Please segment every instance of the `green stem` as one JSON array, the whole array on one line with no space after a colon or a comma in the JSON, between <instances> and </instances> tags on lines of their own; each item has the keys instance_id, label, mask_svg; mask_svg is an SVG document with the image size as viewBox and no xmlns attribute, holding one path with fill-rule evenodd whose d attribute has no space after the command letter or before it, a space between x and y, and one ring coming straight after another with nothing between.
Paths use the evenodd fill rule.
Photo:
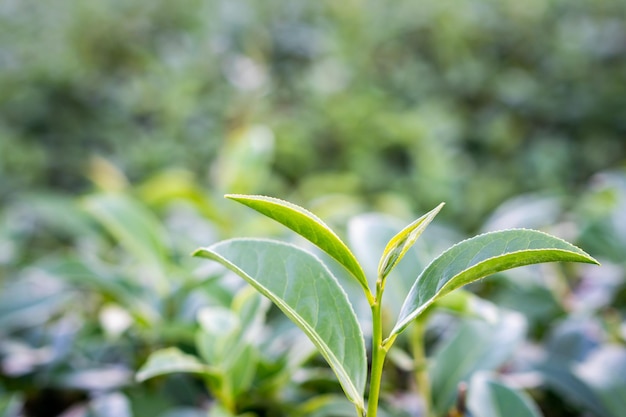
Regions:
<instances>
[{"instance_id":1,"label":"green stem","mask_svg":"<svg viewBox=\"0 0 626 417\"><path fill-rule=\"evenodd\" d=\"M415 378L419 394L423 401L423 415L426 417L433 417L431 387L427 364L427 360L424 347L425 343L424 338L426 327L426 320L420 317L414 322L413 329L413 336L411 340L415 369Z\"/></svg>"},{"instance_id":2,"label":"green stem","mask_svg":"<svg viewBox=\"0 0 626 417\"><path fill-rule=\"evenodd\" d=\"M376 301L371 305L373 326L372 337L372 362L370 374L370 386L367 411L367 417L376 417L377 413L382 377L383 367L387 350L383 345L382 328L382 311L381 307L382 295L382 283L377 283L376 296Z\"/></svg>"}]
</instances>

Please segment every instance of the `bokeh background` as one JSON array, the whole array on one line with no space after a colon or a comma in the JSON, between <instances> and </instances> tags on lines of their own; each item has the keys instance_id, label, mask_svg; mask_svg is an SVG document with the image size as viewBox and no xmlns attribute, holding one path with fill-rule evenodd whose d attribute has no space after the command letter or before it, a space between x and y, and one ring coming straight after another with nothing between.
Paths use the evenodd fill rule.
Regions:
<instances>
[{"instance_id":1,"label":"bokeh background","mask_svg":"<svg viewBox=\"0 0 626 417\"><path fill-rule=\"evenodd\" d=\"M518 298L491 283L477 289L519 311L536 302L540 311L526 312L535 343L544 344L552 323L574 314L591 293L595 303L584 315L579 362L588 357L590 346L619 346L624 367L624 288L626 257L626 2L619 0L447 0L399 1L107 0L95 2L72 1L3 0L0 4L0 390L0 406L8 415L55 416L71 410L77 415L159 415L183 406L189 414L208 407L196 398L209 393L184 379L198 391L183 395L167 383L139 387L131 377L152 349L173 345L190 348L196 310L209 303L229 303L233 296L179 291L198 276L198 263L187 258L192 248L243 233L286 235L220 198L223 193L260 193L288 199L307 207L341 229L351 217L374 211L408 221L443 201L448 204L440 216L440 240L503 227L535 227L574 241L604 263L598 273L568 269L578 280L561 282L568 290L538 283L542 297ZM614 415L576 400L576 389L555 382L541 398L550 415ZM126 317L130 321L117 330L107 317ZM101 411L104 405L122 407L114 414ZM259 404L247 407L260 415L267 412ZM170 288L176 288L180 298L170 300Z\"/></svg>"}]
</instances>

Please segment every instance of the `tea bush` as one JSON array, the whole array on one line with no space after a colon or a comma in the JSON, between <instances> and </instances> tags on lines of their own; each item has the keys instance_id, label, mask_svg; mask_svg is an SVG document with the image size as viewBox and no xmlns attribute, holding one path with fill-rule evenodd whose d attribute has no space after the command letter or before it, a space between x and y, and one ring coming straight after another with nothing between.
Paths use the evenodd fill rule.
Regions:
<instances>
[{"instance_id":1,"label":"tea bush","mask_svg":"<svg viewBox=\"0 0 626 417\"><path fill-rule=\"evenodd\" d=\"M1 2L0 6L0 416L224 416L223 397L240 413L261 416L351 416L355 413L325 361L283 316L248 293L240 279L189 256L195 248L235 236L265 236L303 246L325 261L344 287L360 321L370 312L341 268L290 233L222 200L223 193L258 193L280 196L312 210L343 238L370 277L386 244L410 220L445 200L447 207L389 277L383 328L388 331L416 274L451 244L478 233L517 227L538 229L571 241L602 262L602 267L547 265L504 272L469 286L460 306L450 303L433 312L423 333L434 413L443 416L456 405L461 381L478 388L467 392L466 408L477 410L476 400L513 387L547 416L620 416L623 408L626 222L625 127L621 109L626 108L626 4L621 0L528 2L486 0L377 3L227 0L108 0L88 5L76 0ZM380 414L417 417L422 406L415 379L415 344L410 333L401 335L387 355ZM243 377L235 382L231 363L215 372L216 353L206 346L207 333L231 347L233 334L242 341ZM196 373L155 374L140 384L134 375L161 351ZM206 316L241 325L232 335L207 323Z\"/></svg>"}]
</instances>

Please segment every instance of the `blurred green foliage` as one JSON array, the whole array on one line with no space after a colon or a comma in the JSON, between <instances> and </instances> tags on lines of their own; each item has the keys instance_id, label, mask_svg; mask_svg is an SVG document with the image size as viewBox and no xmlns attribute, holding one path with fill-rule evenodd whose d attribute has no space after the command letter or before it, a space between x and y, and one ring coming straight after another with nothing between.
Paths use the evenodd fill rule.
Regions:
<instances>
[{"instance_id":1,"label":"blurred green foliage","mask_svg":"<svg viewBox=\"0 0 626 417\"><path fill-rule=\"evenodd\" d=\"M76 191L85 189L86 162L93 155L105 156L119 166L133 179L142 179L166 167L184 167L204 178L217 176L209 167L245 139L258 148L270 147L270 176L242 191L281 195L295 192L303 201L332 192L356 193L375 201L381 193L394 192L409 197L412 208L422 210L443 200L449 203L451 214L467 228L474 227L504 199L522 192L549 189L574 193L593 172L622 164L625 156L626 60L626 6L623 1L535 0L523 3L505 0L433 1L384 3L232 0L132 1L111 0L95 3L60 0L52 4L30 0L4 2L0 8L0 195L4 198L26 187L43 186Z\"/></svg>"},{"instance_id":2,"label":"blurred green foliage","mask_svg":"<svg viewBox=\"0 0 626 417\"><path fill-rule=\"evenodd\" d=\"M448 205L417 252L400 266L410 281L412 265L423 265L450 243L471 232L507 227L540 228L577 243L604 264L601 268L568 270L568 281L560 268L528 269L474 286L471 290L520 315L527 329L495 341L501 327L441 314L427 334L429 356L436 358L480 336L486 345L475 348L476 354L505 346L513 355L494 366L532 394L547 416L620 416L624 373L609 372L624 366L626 295L626 2L619 0L442 0L371 2L212 0L105 0L100 2L7 0L0 1L0 416L53 416L195 417L208 414L212 394L192 376L159 377L139 386L132 377L153 350L172 346L196 356L197 313L207 307L230 308L240 290L220 271L203 269L188 255L192 249L227 237L248 234L294 238L215 197L227 192L266 193L304 204L332 226L349 223L345 231L365 265L382 237L444 200ZM257 415L330 416L345 408L329 370L298 342L288 326L270 309L265 323L256 372L244 409ZM407 377L406 351L393 352L385 405L391 416L414 416L419 408ZM438 406L444 411L454 394L455 376L433 368L438 385ZM468 374L487 368L479 362L462 370Z\"/></svg>"}]
</instances>

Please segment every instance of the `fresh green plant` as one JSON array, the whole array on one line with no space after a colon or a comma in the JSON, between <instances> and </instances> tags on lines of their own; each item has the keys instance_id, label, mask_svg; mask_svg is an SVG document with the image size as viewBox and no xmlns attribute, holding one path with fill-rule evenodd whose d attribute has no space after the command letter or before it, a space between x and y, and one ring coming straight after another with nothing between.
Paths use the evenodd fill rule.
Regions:
<instances>
[{"instance_id":1,"label":"fresh green plant","mask_svg":"<svg viewBox=\"0 0 626 417\"><path fill-rule=\"evenodd\" d=\"M383 367L388 352L398 336L413 323L423 330L425 313L435 302L458 288L497 272L525 265L558 261L594 263L598 262L580 249L556 237L534 230L514 229L482 234L454 245L432 261L418 276L405 299L396 323L387 335L383 334L382 302L387 277L443 207L443 203L409 225L389 241L380 258L375 282L370 282L359 262L344 242L319 218L307 210L288 202L264 196L227 195L231 199L239 202L281 223L310 241L341 264L359 284L370 307L372 316L371 368L369 378L369 393L366 405L365 396L368 369L364 336L353 308L345 292L327 265L311 253L293 245L273 240L244 238L230 239L196 251L194 255L214 260L236 273L273 302L307 335L334 371L347 397L354 405L359 416L373 417L377 415ZM430 403L428 375L418 370L421 392L425 402ZM493 392L509 393L492 384ZM426 416L432 415L427 405Z\"/></svg>"},{"instance_id":2,"label":"fresh green plant","mask_svg":"<svg viewBox=\"0 0 626 417\"><path fill-rule=\"evenodd\" d=\"M234 296L231 306L207 306L200 310L198 316L200 327L197 331L195 346L198 356L183 351L177 347L170 347L158 350L152 353L136 375L136 379L141 382L154 377L179 373L195 374L202 379L215 400L208 416L233 416L248 417L255 416L254 411L261 410L269 415L288 415L299 410L291 408L291 404L278 400L281 392L300 366L313 352L313 347L304 350L301 343L286 343L287 338L293 342L291 329L283 330L274 323L270 326L266 319L269 301L249 287L245 287ZM284 346L278 349L276 344ZM286 414L284 408L289 408Z\"/></svg>"}]
</instances>

